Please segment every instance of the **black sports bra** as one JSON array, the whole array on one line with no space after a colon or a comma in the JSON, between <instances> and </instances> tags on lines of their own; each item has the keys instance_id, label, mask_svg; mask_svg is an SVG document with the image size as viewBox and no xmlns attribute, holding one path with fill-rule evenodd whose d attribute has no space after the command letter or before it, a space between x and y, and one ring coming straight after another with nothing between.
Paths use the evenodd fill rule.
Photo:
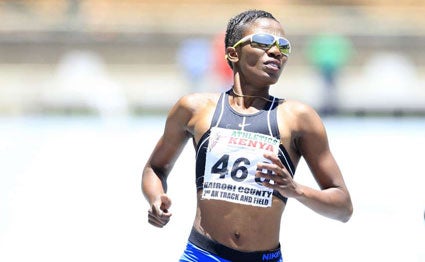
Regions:
<instances>
[{"instance_id":1,"label":"black sports bra","mask_svg":"<svg viewBox=\"0 0 425 262\"><path fill-rule=\"evenodd\" d=\"M231 90L221 94L214 113L210 128L201 138L196 149L196 186L198 191L204 189L204 181L206 158L208 147L210 140L211 128L216 127L234 130L239 130L256 133L260 136L263 134L280 140L277 118L277 108L280 100L271 96L271 101L266 104L265 108L254 114L242 114L237 112L230 106L228 97ZM278 157L290 173L293 177L295 173L295 168L286 150L283 145L279 143ZM286 203L287 198L274 190L273 195L274 195Z\"/></svg>"}]
</instances>

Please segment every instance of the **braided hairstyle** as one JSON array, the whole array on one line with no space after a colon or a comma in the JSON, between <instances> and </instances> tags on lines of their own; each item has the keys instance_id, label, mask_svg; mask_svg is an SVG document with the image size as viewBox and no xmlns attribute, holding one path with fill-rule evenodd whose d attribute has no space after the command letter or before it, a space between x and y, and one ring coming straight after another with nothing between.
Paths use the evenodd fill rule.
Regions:
<instances>
[{"instance_id":1,"label":"braided hairstyle","mask_svg":"<svg viewBox=\"0 0 425 262\"><path fill-rule=\"evenodd\" d=\"M266 11L260 10L247 10L237 15L229 20L226 31L225 38L224 43L225 41L225 49L230 46L232 46L241 39L245 29L246 29L249 24L260 18L269 18L277 21L277 19L270 13ZM232 63L229 60L228 63L232 69L233 67Z\"/></svg>"}]
</instances>

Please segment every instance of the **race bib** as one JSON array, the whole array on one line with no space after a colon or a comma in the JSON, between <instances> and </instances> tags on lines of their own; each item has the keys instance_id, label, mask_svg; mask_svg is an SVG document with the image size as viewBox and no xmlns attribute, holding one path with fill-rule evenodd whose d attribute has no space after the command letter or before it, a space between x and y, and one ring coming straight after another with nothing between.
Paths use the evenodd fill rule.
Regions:
<instances>
[{"instance_id":1,"label":"race bib","mask_svg":"<svg viewBox=\"0 0 425 262\"><path fill-rule=\"evenodd\" d=\"M255 174L257 170L257 163L262 162L271 162L263 157L263 152L271 152L277 155L280 141L272 136L251 132L213 127L210 134L209 143L206 156L206 161L202 199L213 199L248 205L263 207L270 207L272 203L273 190L262 185L264 179L256 178Z\"/></svg>"}]
</instances>

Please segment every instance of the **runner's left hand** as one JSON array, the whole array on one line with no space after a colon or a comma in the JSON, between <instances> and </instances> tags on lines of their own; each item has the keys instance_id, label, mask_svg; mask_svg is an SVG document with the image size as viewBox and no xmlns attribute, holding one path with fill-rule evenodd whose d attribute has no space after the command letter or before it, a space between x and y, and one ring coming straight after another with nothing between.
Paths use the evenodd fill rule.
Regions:
<instances>
[{"instance_id":1,"label":"runner's left hand","mask_svg":"<svg viewBox=\"0 0 425 262\"><path fill-rule=\"evenodd\" d=\"M263 182L263 185L274 190L278 191L282 196L288 197L295 197L299 196L298 184L295 182L289 172L276 155L268 153L264 153L264 157L272 162L270 163L257 163L257 169L256 176L261 178L268 179ZM266 170L272 171L272 175L268 174Z\"/></svg>"}]
</instances>

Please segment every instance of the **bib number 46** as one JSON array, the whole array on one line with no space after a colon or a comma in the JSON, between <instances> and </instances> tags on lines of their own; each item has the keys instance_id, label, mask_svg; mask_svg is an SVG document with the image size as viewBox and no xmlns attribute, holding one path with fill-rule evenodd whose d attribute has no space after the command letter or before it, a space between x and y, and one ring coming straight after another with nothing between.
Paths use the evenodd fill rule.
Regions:
<instances>
[{"instance_id":1,"label":"bib number 46","mask_svg":"<svg viewBox=\"0 0 425 262\"><path fill-rule=\"evenodd\" d=\"M240 157L235 160L231 166L230 172L230 176L234 181L238 182L242 182L247 178L249 173L248 169L251 163L248 159L244 157ZM229 175L229 154L224 154L211 168L211 174L220 174L219 178L223 179ZM255 181L259 184L263 184L261 183L266 180L259 178L255 178ZM270 174L273 173L269 170L266 171Z\"/></svg>"}]
</instances>

